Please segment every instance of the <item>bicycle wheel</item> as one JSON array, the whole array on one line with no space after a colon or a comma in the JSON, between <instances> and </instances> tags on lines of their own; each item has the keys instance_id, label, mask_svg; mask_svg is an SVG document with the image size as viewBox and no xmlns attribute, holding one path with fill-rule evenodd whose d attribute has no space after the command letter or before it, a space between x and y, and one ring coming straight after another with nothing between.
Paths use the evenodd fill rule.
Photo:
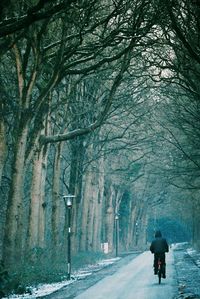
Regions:
<instances>
[{"instance_id":1,"label":"bicycle wheel","mask_svg":"<svg viewBox=\"0 0 200 299\"><path fill-rule=\"evenodd\" d=\"M161 283L161 278L162 272L160 268L158 271L158 281L160 285Z\"/></svg>"}]
</instances>

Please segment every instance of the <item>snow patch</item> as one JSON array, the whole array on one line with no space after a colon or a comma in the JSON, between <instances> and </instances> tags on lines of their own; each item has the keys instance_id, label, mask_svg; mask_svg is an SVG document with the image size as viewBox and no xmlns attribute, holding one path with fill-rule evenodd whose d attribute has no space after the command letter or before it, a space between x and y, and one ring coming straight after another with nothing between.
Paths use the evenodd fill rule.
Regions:
<instances>
[{"instance_id":1,"label":"snow patch","mask_svg":"<svg viewBox=\"0 0 200 299\"><path fill-rule=\"evenodd\" d=\"M200 266L200 253L196 250L192 248L188 248L187 251L187 252L195 262L195 263L199 268Z\"/></svg>"},{"instance_id":2,"label":"snow patch","mask_svg":"<svg viewBox=\"0 0 200 299\"><path fill-rule=\"evenodd\" d=\"M102 261L98 263L98 265L103 266L111 265L112 264L117 261L121 259L120 257L115 257L117 258L107 259Z\"/></svg>"},{"instance_id":3,"label":"snow patch","mask_svg":"<svg viewBox=\"0 0 200 299\"><path fill-rule=\"evenodd\" d=\"M60 289L65 286L69 285L69 284L73 283L74 280L66 280L58 283L46 284L40 284L36 287L31 287L29 288L32 293L33 294L26 294L18 295L14 294L9 296L10 297L4 297L3 299L9 298L10 299L22 298L25 299L34 299L39 297L42 296L48 295Z\"/></svg>"}]
</instances>

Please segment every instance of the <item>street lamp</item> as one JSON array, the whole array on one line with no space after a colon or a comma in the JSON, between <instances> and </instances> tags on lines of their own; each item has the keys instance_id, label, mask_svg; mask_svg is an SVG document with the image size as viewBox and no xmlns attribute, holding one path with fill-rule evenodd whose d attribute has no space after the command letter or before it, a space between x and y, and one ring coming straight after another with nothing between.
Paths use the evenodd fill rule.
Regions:
<instances>
[{"instance_id":1,"label":"street lamp","mask_svg":"<svg viewBox=\"0 0 200 299\"><path fill-rule=\"evenodd\" d=\"M67 253L68 251L67 260L67 280L70 280L71 272L71 215L72 201L74 197L75 199L75 195L69 195L71 194L63 196L64 201L66 208L68 212L68 238Z\"/></svg>"},{"instance_id":2,"label":"street lamp","mask_svg":"<svg viewBox=\"0 0 200 299\"><path fill-rule=\"evenodd\" d=\"M116 258L118 255L118 248L119 236L118 231L119 233L118 226L119 215L117 212L115 215L115 232L116 238L115 236L116 240Z\"/></svg>"}]
</instances>

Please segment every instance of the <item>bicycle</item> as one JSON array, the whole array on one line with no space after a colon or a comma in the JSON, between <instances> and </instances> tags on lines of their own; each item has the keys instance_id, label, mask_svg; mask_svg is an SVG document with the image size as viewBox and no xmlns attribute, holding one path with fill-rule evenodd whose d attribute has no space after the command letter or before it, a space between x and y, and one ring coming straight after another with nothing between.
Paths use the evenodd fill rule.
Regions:
<instances>
[{"instance_id":1,"label":"bicycle","mask_svg":"<svg viewBox=\"0 0 200 299\"><path fill-rule=\"evenodd\" d=\"M165 265L160 257L158 259L158 272L157 270L158 277L158 281L160 285L161 283L161 278L165 278Z\"/></svg>"},{"instance_id":2,"label":"bicycle","mask_svg":"<svg viewBox=\"0 0 200 299\"><path fill-rule=\"evenodd\" d=\"M161 283L161 279L163 270L162 272L162 263L160 258L158 258L158 269L157 273L158 275L158 281L160 285Z\"/></svg>"}]
</instances>

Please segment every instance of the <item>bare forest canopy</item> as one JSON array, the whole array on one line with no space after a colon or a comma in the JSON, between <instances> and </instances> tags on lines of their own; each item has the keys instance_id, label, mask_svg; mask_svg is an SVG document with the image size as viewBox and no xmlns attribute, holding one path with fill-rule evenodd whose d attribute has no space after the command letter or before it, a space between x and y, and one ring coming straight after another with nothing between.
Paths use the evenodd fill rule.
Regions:
<instances>
[{"instance_id":1,"label":"bare forest canopy","mask_svg":"<svg viewBox=\"0 0 200 299\"><path fill-rule=\"evenodd\" d=\"M0 237L0 256L9 267L20 265L25 262L32 263L42 254L58 262L66 256L67 215L62 196L69 194L75 195L72 210L72 245L73 255L84 251L101 252L103 244L107 244L109 252L114 252L116 242L115 225L119 225L119 251L126 251L146 247L158 225L173 242L186 238L199 248L200 244L199 200L200 178L200 6L199 0L76 0L1 0L0 7L0 201L1 208ZM119 224L115 221L115 214L119 215Z\"/></svg>"}]
</instances>

